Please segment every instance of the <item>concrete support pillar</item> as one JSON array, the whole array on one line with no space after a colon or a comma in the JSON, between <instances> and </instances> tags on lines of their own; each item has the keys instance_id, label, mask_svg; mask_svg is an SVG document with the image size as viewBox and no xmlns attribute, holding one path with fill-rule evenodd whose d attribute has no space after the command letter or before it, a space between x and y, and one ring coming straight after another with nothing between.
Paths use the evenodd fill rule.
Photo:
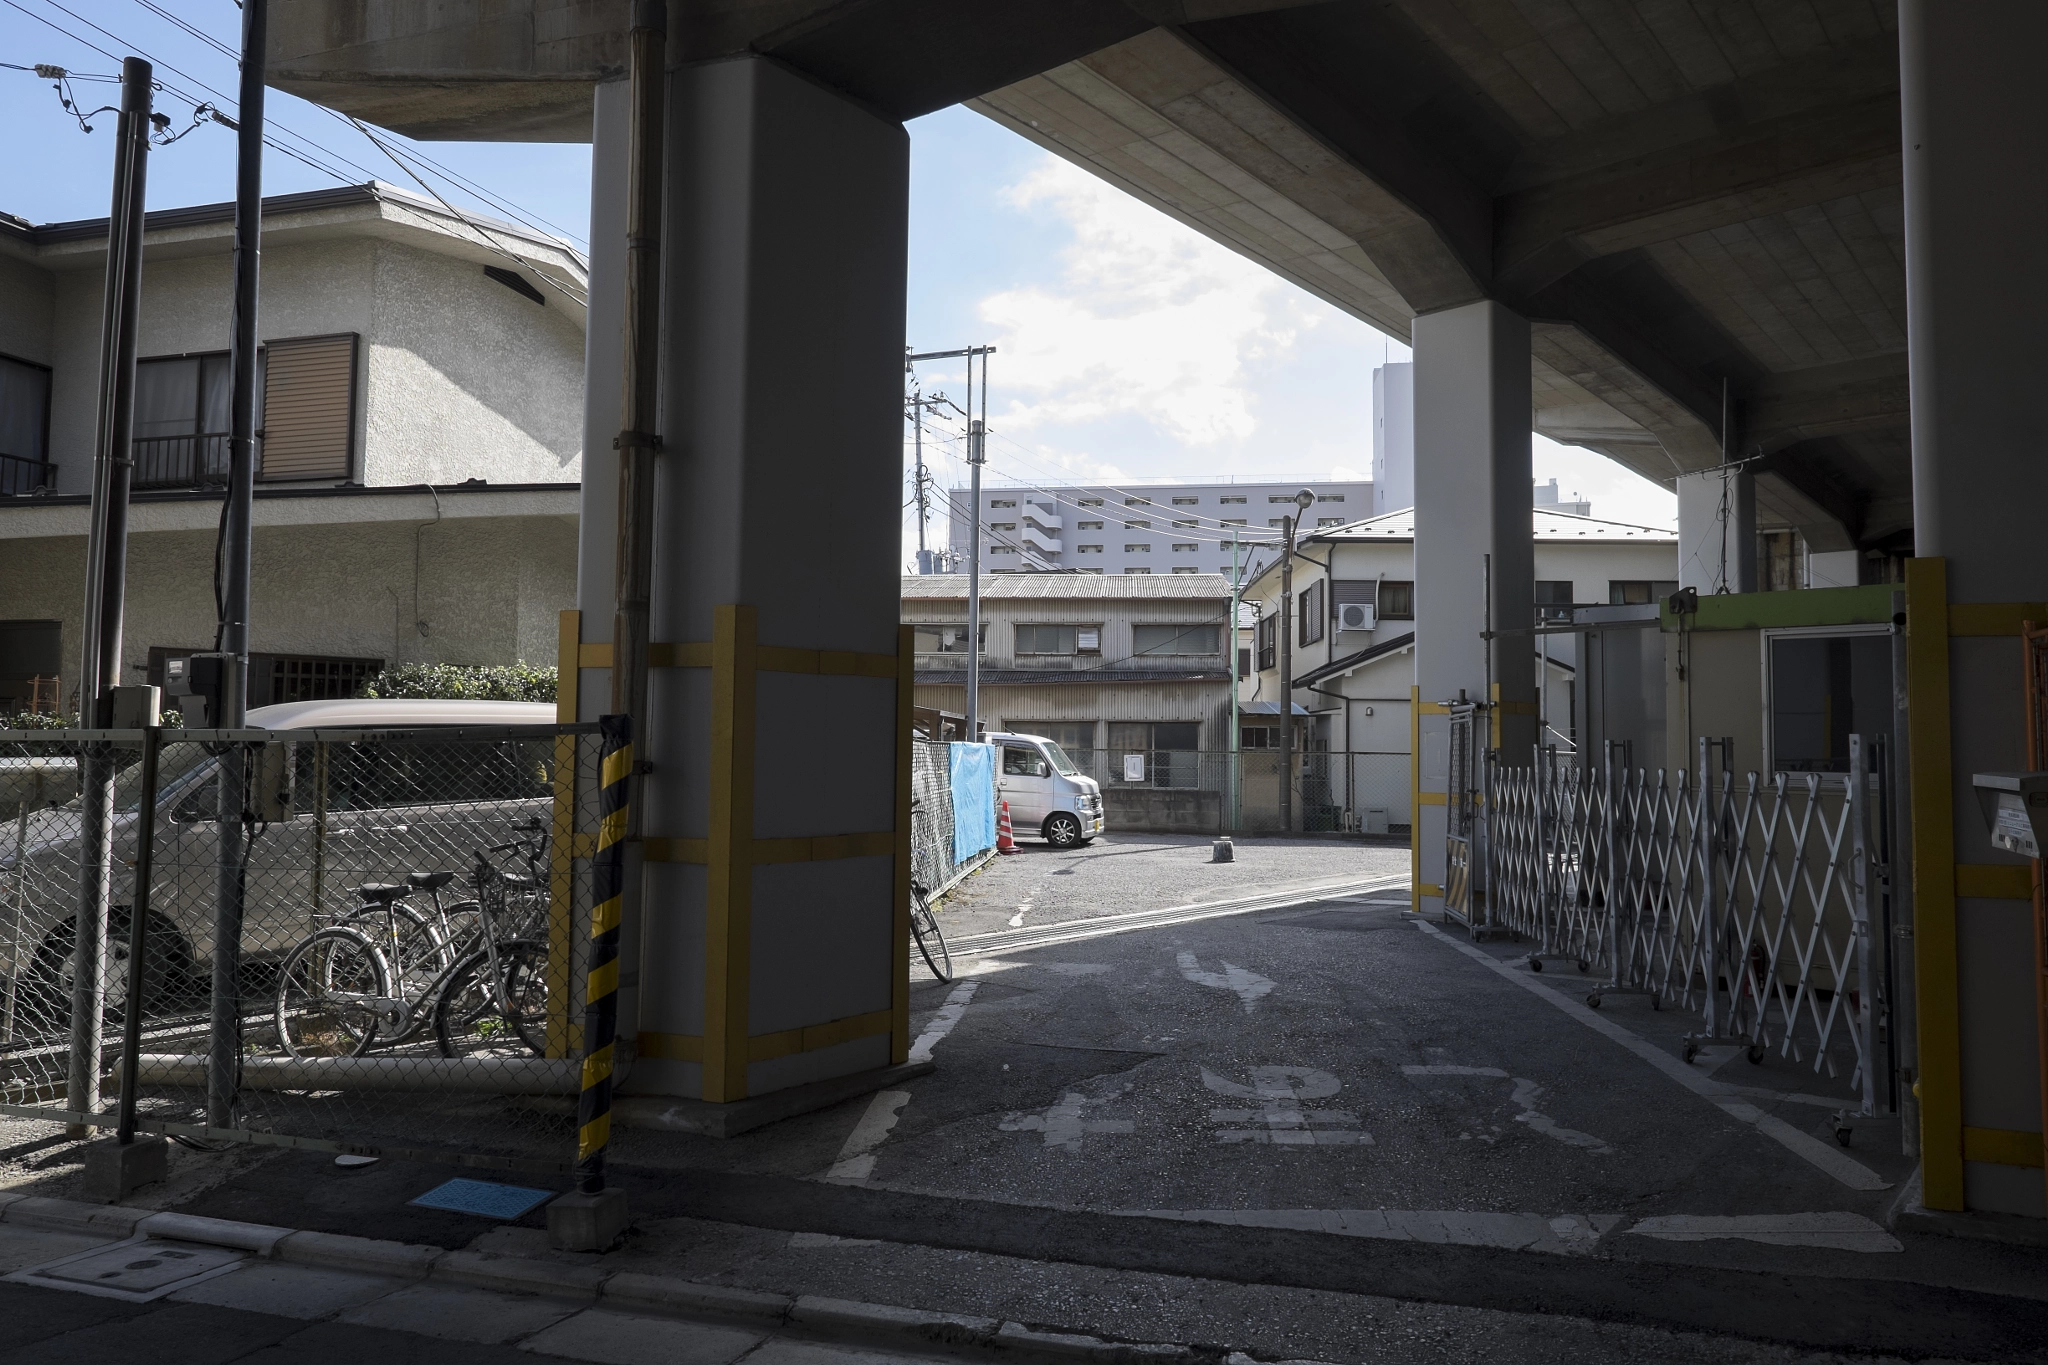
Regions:
<instances>
[{"instance_id":1,"label":"concrete support pillar","mask_svg":"<svg viewBox=\"0 0 2048 1365\"><path fill-rule=\"evenodd\" d=\"M584 643L610 643L616 605L617 504L620 453L612 447L622 424L626 243L631 101L629 81L597 85L594 102L582 469L580 504L577 601ZM609 669L583 669L578 686L579 720L595 720L609 705Z\"/></svg>"},{"instance_id":2,"label":"concrete support pillar","mask_svg":"<svg viewBox=\"0 0 2048 1365\"><path fill-rule=\"evenodd\" d=\"M1497 698L1492 737L1509 763L1527 764L1536 735L1531 477L1530 331L1527 320L1490 301L1417 317L1413 331L1416 685L1425 706L1465 695L1474 700ZM1444 807L1427 804L1417 811L1419 882L1440 887L1444 863ZM1424 791L1445 791L1443 719L1421 716L1421 778ZM1518 631L1492 640L1490 651L1483 631ZM1424 908L1441 904L1440 897L1423 896Z\"/></svg>"},{"instance_id":3,"label":"concrete support pillar","mask_svg":"<svg viewBox=\"0 0 2048 1365\"><path fill-rule=\"evenodd\" d=\"M741 58L679 67L671 73L664 245L663 447L658 471L645 802L646 868L638 1059L624 1089L726 1102L886 1067L907 1054L909 647L899 627L901 379L905 321L908 143L905 129L767 59ZM802 488L819 517L792 521L790 489Z\"/></svg>"},{"instance_id":4,"label":"concrete support pillar","mask_svg":"<svg viewBox=\"0 0 2048 1365\"><path fill-rule=\"evenodd\" d=\"M1743 469L1712 469L1679 476L1676 482L1679 523L1679 585L1705 595L1756 591L1756 540L1754 476Z\"/></svg>"},{"instance_id":5,"label":"concrete support pillar","mask_svg":"<svg viewBox=\"0 0 2048 1365\"><path fill-rule=\"evenodd\" d=\"M2039 267L2040 225L2048 216L2048 86L2038 76L2038 54L2048 49L2048 8L2033 0L1901 0L1900 13L1906 252L1916 554L1908 578L1915 926L1925 1205L2044 1215L2043 1170L2015 1163L2040 1154L2043 1117L2032 914L2018 860L1991 848L1969 786L1972 772L2026 767L2019 644L2013 634L1951 633L1950 604L2048 601L2048 562L2040 536L2048 482L2042 451L2048 404L2039 376L2048 368L2048 274Z\"/></svg>"}]
</instances>

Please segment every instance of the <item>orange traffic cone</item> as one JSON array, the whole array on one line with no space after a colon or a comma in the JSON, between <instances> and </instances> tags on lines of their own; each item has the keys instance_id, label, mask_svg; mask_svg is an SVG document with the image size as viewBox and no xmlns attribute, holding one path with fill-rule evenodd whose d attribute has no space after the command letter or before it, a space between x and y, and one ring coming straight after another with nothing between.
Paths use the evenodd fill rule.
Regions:
<instances>
[{"instance_id":1,"label":"orange traffic cone","mask_svg":"<svg viewBox=\"0 0 2048 1365\"><path fill-rule=\"evenodd\" d=\"M1014 855L1018 850L1015 842L1008 803L1005 799L999 803L999 816L996 849L999 855Z\"/></svg>"}]
</instances>

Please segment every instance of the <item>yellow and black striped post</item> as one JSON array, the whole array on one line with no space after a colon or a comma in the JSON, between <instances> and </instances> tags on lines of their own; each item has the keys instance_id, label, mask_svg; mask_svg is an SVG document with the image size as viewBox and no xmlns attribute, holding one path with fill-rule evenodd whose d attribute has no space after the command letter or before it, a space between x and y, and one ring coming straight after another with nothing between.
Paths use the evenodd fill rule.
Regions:
<instances>
[{"instance_id":1,"label":"yellow and black striped post","mask_svg":"<svg viewBox=\"0 0 2048 1365\"><path fill-rule=\"evenodd\" d=\"M592 861L592 912L585 1009L584 1052L578 1113L577 1189L586 1196L604 1191L604 1155L609 1137L617 1010L619 941L624 871L624 839L628 827L629 779L633 766L630 716L612 715L601 717L599 821Z\"/></svg>"}]
</instances>

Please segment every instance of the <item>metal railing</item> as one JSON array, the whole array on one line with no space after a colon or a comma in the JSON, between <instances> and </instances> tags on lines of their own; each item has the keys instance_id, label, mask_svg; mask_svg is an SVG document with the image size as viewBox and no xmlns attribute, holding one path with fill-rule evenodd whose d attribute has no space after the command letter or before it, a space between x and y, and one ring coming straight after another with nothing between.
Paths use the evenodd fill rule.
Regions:
<instances>
[{"instance_id":1,"label":"metal railing","mask_svg":"<svg viewBox=\"0 0 2048 1365\"><path fill-rule=\"evenodd\" d=\"M35 460L0 453L0 496L22 496L44 490L54 490L56 465L46 460Z\"/></svg>"},{"instance_id":2,"label":"metal railing","mask_svg":"<svg viewBox=\"0 0 2048 1365\"><path fill-rule=\"evenodd\" d=\"M138 438L131 443L134 466L132 487L136 490L225 486L230 467L229 435L224 433Z\"/></svg>"},{"instance_id":3,"label":"metal railing","mask_svg":"<svg viewBox=\"0 0 2048 1365\"><path fill-rule=\"evenodd\" d=\"M567 1170L573 1162L600 744L596 725L376 731L69 731L0 733L0 759L33 770L49 798L22 800L0 839L0 1113L72 1125L114 1126L113 1097L125 1088L142 1129L201 1138L428 1158L515 1169ZM248 791L244 810L221 810L222 787ZM221 780L233 764L248 776L241 784Z\"/></svg>"},{"instance_id":4,"label":"metal railing","mask_svg":"<svg viewBox=\"0 0 2048 1365\"><path fill-rule=\"evenodd\" d=\"M1731 773L1727 765L1731 742L1700 739L1697 773L1632 769L1611 745L1600 767L1574 765L1541 751L1529 767L1487 766L1483 830L1485 878L1473 907L1472 928L1510 932L1532 943L1531 966L1563 958L1596 977L1589 1001L1597 1006L1602 992L1643 992L1657 1005L1696 1013L1700 1030L1687 1039L1687 1056L1715 1040L1744 1045L1754 1061L1770 1053L1846 1083L1860 1096L1862 1114L1897 1113L1897 1068L1891 1019L1890 905L1885 832L1889 826L1888 766L1883 742L1852 735L1849 775Z\"/></svg>"}]
</instances>

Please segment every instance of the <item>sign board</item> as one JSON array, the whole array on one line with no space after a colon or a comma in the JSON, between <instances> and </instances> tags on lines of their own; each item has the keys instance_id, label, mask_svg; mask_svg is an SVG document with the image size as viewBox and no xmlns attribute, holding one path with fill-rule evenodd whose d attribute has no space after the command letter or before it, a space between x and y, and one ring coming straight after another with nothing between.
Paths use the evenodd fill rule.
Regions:
<instances>
[{"instance_id":1,"label":"sign board","mask_svg":"<svg viewBox=\"0 0 2048 1365\"><path fill-rule=\"evenodd\" d=\"M2041 858L2043 842L2048 842L2048 773L1979 773L1972 778L1991 843L1996 848L2028 858Z\"/></svg>"}]
</instances>

